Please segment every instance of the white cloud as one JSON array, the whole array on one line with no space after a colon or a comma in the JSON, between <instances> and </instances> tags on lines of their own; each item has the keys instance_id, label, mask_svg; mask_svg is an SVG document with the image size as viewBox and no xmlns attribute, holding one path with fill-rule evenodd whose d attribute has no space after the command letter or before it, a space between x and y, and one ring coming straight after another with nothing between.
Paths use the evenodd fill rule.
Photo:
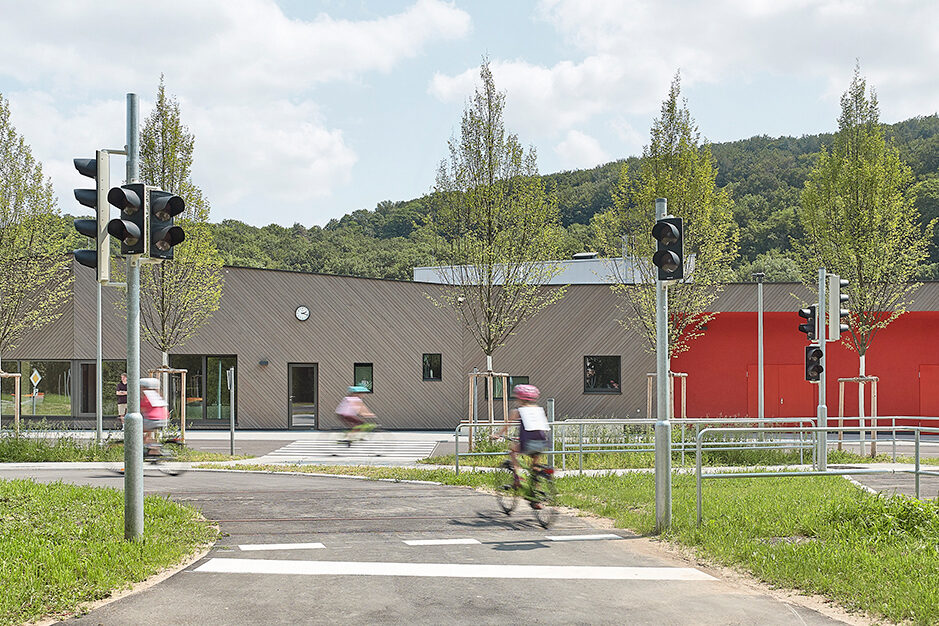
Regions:
<instances>
[{"instance_id":1,"label":"white cloud","mask_svg":"<svg viewBox=\"0 0 939 626\"><path fill-rule=\"evenodd\" d=\"M71 189L89 182L73 172L72 156L93 156L94 148L124 146L124 93L153 94L160 73L167 76L167 89L180 100L184 121L196 136L195 180L213 205L213 219L232 217L225 205L255 198L267 215L237 216L259 224L281 219L269 211L271 201L302 207L315 198L328 197L337 187L348 183L357 157L340 130L321 115L315 103L316 88L329 81L357 81L370 72L388 72L403 61L421 55L429 44L466 36L471 26L469 14L442 0L418 0L396 14L355 21L320 15L311 20L289 19L273 0L170 0L151 4L116 0L64 0L60 2L20 3L0 21L0 80L12 85L2 94L12 102L15 123L51 176L64 211L75 211ZM141 99L141 124L151 107ZM124 171L112 169L115 184ZM323 222L331 216L317 215L312 221Z\"/></svg>"},{"instance_id":2,"label":"white cloud","mask_svg":"<svg viewBox=\"0 0 939 626\"><path fill-rule=\"evenodd\" d=\"M555 146L554 151L558 156L562 168L567 169L589 168L612 160L595 138L576 130L569 130L566 135L564 140Z\"/></svg>"}]
</instances>

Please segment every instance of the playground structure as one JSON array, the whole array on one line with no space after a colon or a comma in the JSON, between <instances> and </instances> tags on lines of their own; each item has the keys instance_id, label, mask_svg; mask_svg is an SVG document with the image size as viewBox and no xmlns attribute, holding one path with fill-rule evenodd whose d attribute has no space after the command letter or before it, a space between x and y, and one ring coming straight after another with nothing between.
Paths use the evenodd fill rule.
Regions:
<instances>
[{"instance_id":1,"label":"playground structure","mask_svg":"<svg viewBox=\"0 0 939 626\"><path fill-rule=\"evenodd\" d=\"M186 377L188 370L168 367L162 367L154 369L149 369L149 377L161 379L161 392L167 391L162 389L162 374L174 375L178 374L180 377L180 442L185 444L186 432ZM168 398L168 393L163 395ZM169 387L169 382L166 386Z\"/></svg>"},{"instance_id":2,"label":"playground structure","mask_svg":"<svg viewBox=\"0 0 939 626\"><path fill-rule=\"evenodd\" d=\"M21 373L10 373L0 370L0 378L14 378L14 427L17 434L19 434L20 428L21 400Z\"/></svg>"},{"instance_id":3,"label":"playground structure","mask_svg":"<svg viewBox=\"0 0 939 626\"><path fill-rule=\"evenodd\" d=\"M844 406L844 397L845 383L856 383L860 385L862 394L865 384L871 383L871 413L870 417L871 431L871 457L876 456L877 431L878 414L877 409L877 385L880 377L874 376L858 376L860 377L839 378L839 410L838 433L838 450L842 450L843 438ZM859 435L860 455L865 456L865 428L863 412L859 410L858 425Z\"/></svg>"}]
</instances>

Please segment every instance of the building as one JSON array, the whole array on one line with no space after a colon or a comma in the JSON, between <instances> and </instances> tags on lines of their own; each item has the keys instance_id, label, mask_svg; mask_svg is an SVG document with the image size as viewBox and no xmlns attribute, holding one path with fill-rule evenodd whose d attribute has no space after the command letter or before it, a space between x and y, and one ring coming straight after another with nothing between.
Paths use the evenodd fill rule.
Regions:
<instances>
[{"instance_id":1,"label":"building","mask_svg":"<svg viewBox=\"0 0 939 626\"><path fill-rule=\"evenodd\" d=\"M237 427L241 429L332 429L341 427L333 412L348 385L365 381L373 388L366 402L388 429L452 429L468 412L468 372L485 366L484 356L450 310L436 307L429 297L443 287L439 284L227 267L220 309L207 324L170 356L170 365L187 369L187 421L191 427L228 427L230 401L225 372L234 367ZM654 357L639 337L618 324L617 300L606 284L573 284L563 299L526 323L494 357L494 368L541 387L547 397L555 397L558 418L591 416L640 417L646 414L647 373L654 371ZM3 369L24 373L23 413L83 427L93 425L95 410L96 296L93 272L80 266L75 271L74 296L58 320L25 337L13 353L3 355ZM730 284L715 303L718 314L691 349L674 360L672 370L688 372L688 412L690 416L753 416L756 412L756 285ZM938 416L939 404L939 282L922 286L911 311L880 332L867 358L867 372L881 377L879 407L881 415ZM800 284L765 284L765 402L767 416L814 416L815 385L803 381L804 335L798 332L797 310L812 297ZM105 416L116 414L113 388L124 365L126 329L115 301L124 296L118 289L104 289ZM838 416L836 378L857 375L857 355L839 346L832 349L827 365L829 415ZM141 348L141 372L159 366L160 354L144 343ZM4 421L12 415L12 383L7 379L2 386ZM851 389L845 399L847 415L857 415L857 393ZM35 370L42 378L35 388L26 379Z\"/></svg>"}]
</instances>

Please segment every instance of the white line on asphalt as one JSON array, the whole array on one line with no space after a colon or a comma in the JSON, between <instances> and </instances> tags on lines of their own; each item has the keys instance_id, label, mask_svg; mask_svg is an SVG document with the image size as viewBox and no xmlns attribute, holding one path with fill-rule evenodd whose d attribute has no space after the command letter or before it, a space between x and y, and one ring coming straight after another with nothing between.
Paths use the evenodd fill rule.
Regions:
<instances>
[{"instance_id":1,"label":"white line on asphalt","mask_svg":"<svg viewBox=\"0 0 939 626\"><path fill-rule=\"evenodd\" d=\"M404 544L411 546L445 545L472 544L481 544L478 540L470 538L456 538L454 539L438 539L416 540L404 540Z\"/></svg>"},{"instance_id":2,"label":"white line on asphalt","mask_svg":"<svg viewBox=\"0 0 939 626\"><path fill-rule=\"evenodd\" d=\"M679 581L703 581L716 579L694 568L639 567L500 565L434 563L372 562L312 561L223 558L212 558L193 571L197 572L249 574L389 576L475 578L520 579L664 580Z\"/></svg>"},{"instance_id":3,"label":"white line on asphalt","mask_svg":"<svg viewBox=\"0 0 939 626\"><path fill-rule=\"evenodd\" d=\"M579 541L600 540L621 539L620 535L612 534L598 534L596 535L580 535L558 536L546 536L546 539L553 541Z\"/></svg>"},{"instance_id":4,"label":"white line on asphalt","mask_svg":"<svg viewBox=\"0 0 939 626\"><path fill-rule=\"evenodd\" d=\"M243 551L281 550L304 549L320 549L325 548L325 544L313 542L315 543L293 543L271 544L255 544L239 545L239 548Z\"/></svg>"}]
</instances>

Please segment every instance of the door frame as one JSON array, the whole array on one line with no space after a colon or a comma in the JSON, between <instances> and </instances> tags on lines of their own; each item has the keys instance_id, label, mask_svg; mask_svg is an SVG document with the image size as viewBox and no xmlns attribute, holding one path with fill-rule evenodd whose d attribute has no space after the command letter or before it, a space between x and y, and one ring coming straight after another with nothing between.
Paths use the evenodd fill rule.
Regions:
<instances>
[{"instance_id":1,"label":"door frame","mask_svg":"<svg viewBox=\"0 0 939 626\"><path fill-rule=\"evenodd\" d=\"M320 426L320 397L318 389L319 381L319 365L315 362L289 362L287 365L287 384L288 388L287 407L287 415L288 421L287 428L290 430L319 430ZM293 420L293 377L292 375L294 367L312 367L313 371L315 404L315 412L314 423L312 427L308 425L294 425Z\"/></svg>"}]
</instances>

